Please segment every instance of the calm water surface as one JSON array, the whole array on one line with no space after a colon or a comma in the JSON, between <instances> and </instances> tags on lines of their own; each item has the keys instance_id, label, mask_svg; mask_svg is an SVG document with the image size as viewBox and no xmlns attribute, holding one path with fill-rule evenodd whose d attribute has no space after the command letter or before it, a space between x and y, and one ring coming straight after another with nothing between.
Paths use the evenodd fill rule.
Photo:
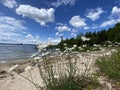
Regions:
<instances>
[{"instance_id":1,"label":"calm water surface","mask_svg":"<svg viewBox=\"0 0 120 90\"><path fill-rule=\"evenodd\" d=\"M0 44L0 61L4 62L3 61L17 60L30 58L31 55L37 52L36 48L35 47L37 46L33 45L26 45L28 44L24 45L26 44L20 45L16 45L4 44Z\"/></svg>"}]
</instances>

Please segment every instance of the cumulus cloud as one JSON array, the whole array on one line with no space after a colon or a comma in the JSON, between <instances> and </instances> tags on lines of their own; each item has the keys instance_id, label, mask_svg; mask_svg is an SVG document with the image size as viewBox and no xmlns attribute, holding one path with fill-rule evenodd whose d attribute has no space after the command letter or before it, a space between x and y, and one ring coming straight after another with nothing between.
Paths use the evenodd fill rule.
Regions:
<instances>
[{"instance_id":1,"label":"cumulus cloud","mask_svg":"<svg viewBox=\"0 0 120 90\"><path fill-rule=\"evenodd\" d=\"M0 0L0 4L1 3L5 6L12 9L13 8L17 7L18 5L16 1L14 0Z\"/></svg>"},{"instance_id":2,"label":"cumulus cloud","mask_svg":"<svg viewBox=\"0 0 120 90\"><path fill-rule=\"evenodd\" d=\"M41 43L40 38L40 36L33 36L33 35L29 33L30 34L27 34L22 42L25 43Z\"/></svg>"},{"instance_id":3,"label":"cumulus cloud","mask_svg":"<svg viewBox=\"0 0 120 90\"><path fill-rule=\"evenodd\" d=\"M79 28L87 26L88 25L84 22L87 20L81 18L80 16L74 16L70 19L69 23L76 28Z\"/></svg>"},{"instance_id":4,"label":"cumulus cloud","mask_svg":"<svg viewBox=\"0 0 120 90\"><path fill-rule=\"evenodd\" d=\"M50 3L52 4L52 6L58 7L62 5L74 5L77 0L58 0L55 2Z\"/></svg>"},{"instance_id":5,"label":"cumulus cloud","mask_svg":"<svg viewBox=\"0 0 120 90\"><path fill-rule=\"evenodd\" d=\"M112 9L111 14L112 12L112 15L120 18L120 8L116 6L115 5Z\"/></svg>"},{"instance_id":6,"label":"cumulus cloud","mask_svg":"<svg viewBox=\"0 0 120 90\"><path fill-rule=\"evenodd\" d=\"M64 25L62 26L58 26L54 28L60 32L69 31L71 31L71 28L67 27L69 26Z\"/></svg>"},{"instance_id":7,"label":"cumulus cloud","mask_svg":"<svg viewBox=\"0 0 120 90\"><path fill-rule=\"evenodd\" d=\"M98 8L96 9L91 9L87 10L86 15L86 17L92 20L93 21L94 21L100 18L101 14L105 12L104 11L102 8Z\"/></svg>"},{"instance_id":8,"label":"cumulus cloud","mask_svg":"<svg viewBox=\"0 0 120 90\"><path fill-rule=\"evenodd\" d=\"M40 23L41 26L45 26L47 22L54 22L54 14L55 10L53 8L45 9L41 8L43 9L39 9L35 7L28 5L21 5L16 9L16 13L19 15L22 15L24 17L28 17L35 20L36 22Z\"/></svg>"},{"instance_id":9,"label":"cumulus cloud","mask_svg":"<svg viewBox=\"0 0 120 90\"><path fill-rule=\"evenodd\" d=\"M115 5L112 9L110 17L108 20L103 22L100 26L100 27L104 27L113 25L119 22L120 22L120 8L116 6Z\"/></svg>"},{"instance_id":10,"label":"cumulus cloud","mask_svg":"<svg viewBox=\"0 0 120 90\"><path fill-rule=\"evenodd\" d=\"M53 38L49 37L47 43L47 45L54 45L58 44L61 40L61 38Z\"/></svg>"}]
</instances>

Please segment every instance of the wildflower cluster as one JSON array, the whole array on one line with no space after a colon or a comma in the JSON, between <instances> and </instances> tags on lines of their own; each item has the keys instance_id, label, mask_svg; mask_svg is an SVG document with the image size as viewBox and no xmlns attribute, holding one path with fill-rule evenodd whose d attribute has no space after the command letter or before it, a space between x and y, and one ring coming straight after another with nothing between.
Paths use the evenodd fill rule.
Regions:
<instances>
[{"instance_id":1,"label":"wildflower cluster","mask_svg":"<svg viewBox=\"0 0 120 90\"><path fill-rule=\"evenodd\" d=\"M73 47L69 48L68 49L66 42L64 45L65 49L64 51L60 51L60 49L58 48L50 50L43 49L39 50L39 52L32 55L31 58L33 58L33 59L35 63L38 68L41 79L42 78L44 85L44 86L39 85L35 82L33 77L32 76L31 69L33 69L32 65L25 68L25 71L29 73L30 77L30 79L29 79L21 74L18 74L33 84L38 90L42 90L43 88L46 90L81 90L89 88L94 89L99 87L96 86L99 86L98 80L95 73L96 73L96 68L94 67L94 63L93 63L95 58L97 58L88 50L87 49L87 53L75 51L76 48L79 48L81 51L83 48L83 46L79 47L78 46L74 44ZM18 66L14 66L15 68ZM97 47L97 46L98 45L94 46Z\"/></svg>"},{"instance_id":2,"label":"wildflower cluster","mask_svg":"<svg viewBox=\"0 0 120 90\"><path fill-rule=\"evenodd\" d=\"M89 84L86 85L85 83L92 82L93 85L90 86L93 88L95 88L95 85L98 85L97 79L95 80L93 80L93 75L94 71L92 67L91 69L91 65L93 64L93 56L92 58L84 57L80 52L74 51L77 47L78 49L77 45L72 45L74 46L70 48L66 47L68 45L64 44L65 49L62 53L60 50L60 49L51 50L51 51L45 49L41 50L43 52L41 53L37 53L34 55L32 55L37 64L37 66L39 70L40 75L45 85L46 89L53 90L73 90L84 89L89 87ZM86 81L88 78L88 82ZM81 49L80 46L79 48Z\"/></svg>"}]
</instances>

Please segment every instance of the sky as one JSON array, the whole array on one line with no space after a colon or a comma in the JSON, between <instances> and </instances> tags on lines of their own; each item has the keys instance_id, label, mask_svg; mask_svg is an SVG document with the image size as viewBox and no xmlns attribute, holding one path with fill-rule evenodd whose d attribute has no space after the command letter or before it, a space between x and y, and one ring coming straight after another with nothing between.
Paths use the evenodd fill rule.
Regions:
<instances>
[{"instance_id":1,"label":"sky","mask_svg":"<svg viewBox=\"0 0 120 90\"><path fill-rule=\"evenodd\" d=\"M80 33L92 32L106 29L113 27L116 23L120 22L120 0L0 0L0 43L20 43L29 44L44 43L48 44L52 43L56 44L60 42L61 38L59 37L63 36L65 40L65 38L70 38L75 37Z\"/></svg>"}]
</instances>

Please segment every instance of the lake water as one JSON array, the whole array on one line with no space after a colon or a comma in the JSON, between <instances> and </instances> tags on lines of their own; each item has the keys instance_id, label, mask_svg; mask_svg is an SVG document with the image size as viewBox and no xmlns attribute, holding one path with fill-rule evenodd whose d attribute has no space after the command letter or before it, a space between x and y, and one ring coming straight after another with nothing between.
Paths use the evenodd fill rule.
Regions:
<instances>
[{"instance_id":1,"label":"lake water","mask_svg":"<svg viewBox=\"0 0 120 90\"><path fill-rule=\"evenodd\" d=\"M37 46L33 45L29 45L25 44L21 45L16 45L4 44L0 44L0 62L8 61L13 60L27 59L30 58L31 55L37 52L36 48L35 47Z\"/></svg>"}]
</instances>

